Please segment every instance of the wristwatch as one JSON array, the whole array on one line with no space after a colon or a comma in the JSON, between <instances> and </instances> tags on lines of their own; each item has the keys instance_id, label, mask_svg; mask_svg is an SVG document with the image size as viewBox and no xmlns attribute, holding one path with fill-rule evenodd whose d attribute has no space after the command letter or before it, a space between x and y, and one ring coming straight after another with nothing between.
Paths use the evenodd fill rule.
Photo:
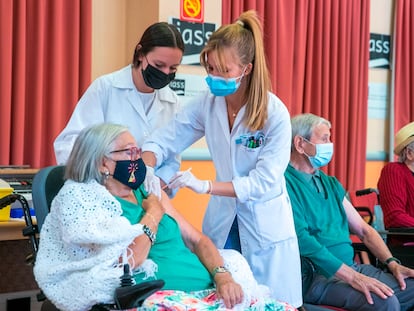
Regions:
<instances>
[{"instance_id":1,"label":"wristwatch","mask_svg":"<svg viewBox=\"0 0 414 311\"><path fill-rule=\"evenodd\" d=\"M392 262L394 261L401 265L401 261L398 259L394 257L392 257L388 258L385 262L387 266L388 265Z\"/></svg>"},{"instance_id":2,"label":"wristwatch","mask_svg":"<svg viewBox=\"0 0 414 311\"><path fill-rule=\"evenodd\" d=\"M212 274L212 278L214 279L215 275L218 273L224 273L228 272L230 273L228 269L223 266L219 266L215 268L214 269L211 274Z\"/></svg>"}]
</instances>

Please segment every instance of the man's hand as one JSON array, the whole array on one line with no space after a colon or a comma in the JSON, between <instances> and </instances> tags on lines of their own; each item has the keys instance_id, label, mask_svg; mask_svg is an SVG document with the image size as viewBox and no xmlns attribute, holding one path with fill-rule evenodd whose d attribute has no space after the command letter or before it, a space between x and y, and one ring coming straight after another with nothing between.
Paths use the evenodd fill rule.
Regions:
<instances>
[{"instance_id":1,"label":"man's hand","mask_svg":"<svg viewBox=\"0 0 414 311\"><path fill-rule=\"evenodd\" d=\"M152 193L153 194L159 198L157 199L161 199L161 187L160 178L156 176L154 172L154 168L150 166L146 166L146 176L144 182L144 187L148 194Z\"/></svg>"},{"instance_id":2,"label":"man's hand","mask_svg":"<svg viewBox=\"0 0 414 311\"><path fill-rule=\"evenodd\" d=\"M406 286L405 279L410 277L414 279L414 270L402 265L398 263L394 261L388 264L388 268L398 282L400 286L401 290L405 290Z\"/></svg>"},{"instance_id":3,"label":"man's hand","mask_svg":"<svg viewBox=\"0 0 414 311\"><path fill-rule=\"evenodd\" d=\"M216 295L218 299L222 299L227 309L231 309L237 304L241 303L243 300L243 292L241 286L233 280L230 273L226 272L227 273L218 273L215 275L216 291Z\"/></svg>"},{"instance_id":4,"label":"man's hand","mask_svg":"<svg viewBox=\"0 0 414 311\"><path fill-rule=\"evenodd\" d=\"M373 304L374 302L371 295L371 292L379 296L380 298L385 299L392 296L394 292L390 287L376 279L365 275L355 271L350 268L348 269L352 271L349 276L348 280L344 280L348 283L355 289L363 293L365 296L369 304Z\"/></svg>"},{"instance_id":5,"label":"man's hand","mask_svg":"<svg viewBox=\"0 0 414 311\"><path fill-rule=\"evenodd\" d=\"M190 171L190 169L189 169L185 171L180 171L175 174L167 186L171 189L187 187L198 193L205 194L206 192L207 194L210 189L210 184L208 180L200 180L195 177Z\"/></svg>"}]
</instances>

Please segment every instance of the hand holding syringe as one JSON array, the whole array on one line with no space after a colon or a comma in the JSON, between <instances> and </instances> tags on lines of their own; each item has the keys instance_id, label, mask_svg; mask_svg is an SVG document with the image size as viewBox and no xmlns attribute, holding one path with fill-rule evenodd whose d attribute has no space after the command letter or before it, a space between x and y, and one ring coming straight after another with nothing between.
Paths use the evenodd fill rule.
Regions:
<instances>
[{"instance_id":1,"label":"hand holding syringe","mask_svg":"<svg viewBox=\"0 0 414 311\"><path fill-rule=\"evenodd\" d=\"M208 193L209 189L210 189L210 185L208 180L201 180L195 177L191 172L191 167L185 171L181 171L177 172L166 186L171 189L187 187L198 193Z\"/></svg>"}]
</instances>

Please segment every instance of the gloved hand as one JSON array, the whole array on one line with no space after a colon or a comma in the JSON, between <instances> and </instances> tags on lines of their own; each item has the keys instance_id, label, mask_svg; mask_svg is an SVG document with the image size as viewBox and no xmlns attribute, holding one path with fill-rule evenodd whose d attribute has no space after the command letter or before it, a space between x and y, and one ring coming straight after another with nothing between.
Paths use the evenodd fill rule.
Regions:
<instances>
[{"instance_id":1,"label":"gloved hand","mask_svg":"<svg viewBox=\"0 0 414 311\"><path fill-rule=\"evenodd\" d=\"M200 180L195 177L190 171L191 170L188 170L184 171L180 171L175 174L171 180L168 185L168 187L172 189L179 188L187 187L194 191L198 193L204 194L209 192L210 188L210 184L208 180Z\"/></svg>"},{"instance_id":2,"label":"gloved hand","mask_svg":"<svg viewBox=\"0 0 414 311\"><path fill-rule=\"evenodd\" d=\"M144 182L144 187L148 194L152 193L152 194L156 195L160 200L161 198L161 189L160 178L156 176L154 172L154 168L150 166L146 166L146 176Z\"/></svg>"}]
</instances>

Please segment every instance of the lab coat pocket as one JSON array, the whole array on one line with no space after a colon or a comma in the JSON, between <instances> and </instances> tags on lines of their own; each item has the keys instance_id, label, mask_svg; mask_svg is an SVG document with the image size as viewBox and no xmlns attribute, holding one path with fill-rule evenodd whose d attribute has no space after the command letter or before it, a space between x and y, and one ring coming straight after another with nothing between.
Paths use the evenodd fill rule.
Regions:
<instances>
[{"instance_id":1,"label":"lab coat pocket","mask_svg":"<svg viewBox=\"0 0 414 311\"><path fill-rule=\"evenodd\" d=\"M266 248L279 241L285 240L295 236L295 232L292 211L290 203L286 193L282 192L279 196L264 202L256 203L253 209L254 219L259 243L261 248Z\"/></svg>"},{"instance_id":2,"label":"lab coat pocket","mask_svg":"<svg viewBox=\"0 0 414 311\"><path fill-rule=\"evenodd\" d=\"M237 151L235 155L235 163L242 163L242 165L238 165L237 169L238 169L239 174L243 176L247 176L251 170L255 169L258 159L259 156L263 148L261 146L254 148L250 148L242 145L238 145Z\"/></svg>"},{"instance_id":3,"label":"lab coat pocket","mask_svg":"<svg viewBox=\"0 0 414 311\"><path fill-rule=\"evenodd\" d=\"M234 142L235 144L234 163L237 163L237 169L240 176L247 176L251 170L255 168L256 165L266 140L264 132L259 131L254 132L247 132L236 134L238 135Z\"/></svg>"}]
</instances>

